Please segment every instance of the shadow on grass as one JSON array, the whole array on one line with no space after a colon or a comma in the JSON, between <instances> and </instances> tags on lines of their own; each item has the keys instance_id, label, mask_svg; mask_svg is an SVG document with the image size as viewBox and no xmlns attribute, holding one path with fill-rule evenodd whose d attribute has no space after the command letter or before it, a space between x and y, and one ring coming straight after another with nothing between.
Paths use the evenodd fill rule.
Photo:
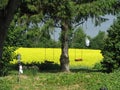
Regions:
<instances>
[{"instance_id":1,"label":"shadow on grass","mask_svg":"<svg viewBox=\"0 0 120 90\"><path fill-rule=\"evenodd\" d=\"M48 72L53 73L62 72L60 69L60 65L53 62L49 61L46 60L45 62L38 65L40 73L41 72L47 72L50 73ZM79 67L75 68L74 67L70 69L70 72L77 72L75 73L79 72L83 72L87 73L92 72L102 72L102 70L95 69L83 67Z\"/></svg>"},{"instance_id":2,"label":"shadow on grass","mask_svg":"<svg viewBox=\"0 0 120 90\"><path fill-rule=\"evenodd\" d=\"M47 61L46 59L46 61L42 63L38 63L26 64L21 64L23 65L23 69L26 73L26 71L30 73L31 71L31 73L35 73L40 72L40 73L44 72L49 73L56 73L61 72L60 67L60 65L55 63L51 61ZM77 67L72 67L71 69L70 67L70 72L76 73L79 72L84 72L82 73L86 72L84 73L97 72L104 72L101 70L95 69L83 67L79 67L75 68ZM18 70L18 65L13 65L12 69L14 70Z\"/></svg>"},{"instance_id":3,"label":"shadow on grass","mask_svg":"<svg viewBox=\"0 0 120 90\"><path fill-rule=\"evenodd\" d=\"M79 72L83 72L87 73L94 72L104 72L101 70L89 68L83 68L79 67L81 68L72 68L70 69L72 73L73 72L77 72L75 73Z\"/></svg>"},{"instance_id":4,"label":"shadow on grass","mask_svg":"<svg viewBox=\"0 0 120 90\"><path fill-rule=\"evenodd\" d=\"M27 72L25 71L30 72L41 72L39 73L44 72L48 72L53 73L60 72L60 65L55 63L51 61L46 61L48 60L45 61L41 63L34 63L34 62L30 64L29 63L23 64L25 63L21 63L22 67L23 65L23 71L24 71ZM13 70L19 70L19 67L18 69L19 65L20 64L11 64L10 69Z\"/></svg>"}]
</instances>

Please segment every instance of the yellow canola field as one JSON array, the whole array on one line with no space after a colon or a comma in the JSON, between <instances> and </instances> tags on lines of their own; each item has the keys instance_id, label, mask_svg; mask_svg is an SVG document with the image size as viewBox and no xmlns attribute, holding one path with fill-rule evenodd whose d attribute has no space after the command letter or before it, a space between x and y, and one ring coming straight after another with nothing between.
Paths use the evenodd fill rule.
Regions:
<instances>
[{"instance_id":1,"label":"yellow canola field","mask_svg":"<svg viewBox=\"0 0 120 90\"><path fill-rule=\"evenodd\" d=\"M39 63L46 61L44 60L53 61L55 63L60 64L59 60L60 58L61 53L61 49L59 48L20 48L16 50L15 53L19 54L17 53L21 54L21 62L26 63L24 64L28 63L37 62L41 62ZM101 52L100 54L100 50L84 49L69 49L69 56L70 62L70 66L79 66L92 67L97 63L99 63L102 59L103 58ZM75 61L75 59L82 59L82 61ZM17 61L18 60L14 60L13 63L16 63Z\"/></svg>"}]
</instances>

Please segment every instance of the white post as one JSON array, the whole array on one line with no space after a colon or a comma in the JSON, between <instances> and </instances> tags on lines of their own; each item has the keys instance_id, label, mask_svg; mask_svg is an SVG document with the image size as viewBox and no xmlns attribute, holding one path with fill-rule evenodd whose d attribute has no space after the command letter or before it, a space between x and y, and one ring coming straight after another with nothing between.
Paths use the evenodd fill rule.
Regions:
<instances>
[{"instance_id":1,"label":"white post","mask_svg":"<svg viewBox=\"0 0 120 90\"><path fill-rule=\"evenodd\" d=\"M18 83L20 80L20 74L24 73L23 72L22 66L20 61L21 59L21 55L19 53L17 56L18 62L19 67L18 65L19 68L18 73Z\"/></svg>"}]
</instances>

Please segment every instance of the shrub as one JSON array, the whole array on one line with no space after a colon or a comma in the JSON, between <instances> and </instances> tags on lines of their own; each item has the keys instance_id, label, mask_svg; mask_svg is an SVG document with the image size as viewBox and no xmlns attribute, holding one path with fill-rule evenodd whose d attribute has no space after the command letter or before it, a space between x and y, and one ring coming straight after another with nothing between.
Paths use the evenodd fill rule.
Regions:
<instances>
[{"instance_id":1,"label":"shrub","mask_svg":"<svg viewBox=\"0 0 120 90\"><path fill-rule=\"evenodd\" d=\"M0 76L2 76L7 75L10 68L9 65L10 65L10 61L12 61L15 56L15 52L14 54L15 48L13 47L5 47L3 48L3 52L2 59L0 61Z\"/></svg>"},{"instance_id":2,"label":"shrub","mask_svg":"<svg viewBox=\"0 0 120 90\"><path fill-rule=\"evenodd\" d=\"M104 58L102 62L101 62L103 69L107 71L107 72L111 72L119 68L120 66L120 34L119 36L120 32L120 17L117 18L119 19L115 22L114 23L108 31L108 36L106 40L105 41L104 47L102 51L103 56Z\"/></svg>"},{"instance_id":3,"label":"shrub","mask_svg":"<svg viewBox=\"0 0 120 90\"><path fill-rule=\"evenodd\" d=\"M102 70L102 66L101 63L96 63L93 68L93 69Z\"/></svg>"},{"instance_id":4,"label":"shrub","mask_svg":"<svg viewBox=\"0 0 120 90\"><path fill-rule=\"evenodd\" d=\"M50 70L59 70L60 69L60 65L57 64L51 61L47 61L46 59L46 61L40 64L38 64L39 70L47 70L45 71Z\"/></svg>"}]
</instances>

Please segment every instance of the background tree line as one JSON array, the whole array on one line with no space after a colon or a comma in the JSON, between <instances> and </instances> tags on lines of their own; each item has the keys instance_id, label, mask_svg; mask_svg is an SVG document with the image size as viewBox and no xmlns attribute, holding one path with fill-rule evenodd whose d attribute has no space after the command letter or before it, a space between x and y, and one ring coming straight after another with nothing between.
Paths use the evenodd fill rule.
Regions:
<instances>
[{"instance_id":1,"label":"background tree line","mask_svg":"<svg viewBox=\"0 0 120 90\"><path fill-rule=\"evenodd\" d=\"M33 26L31 25L26 31L25 26L21 27L21 25L14 25L14 22L12 22L9 28L9 30L6 40L5 45L7 46L24 47L31 47L48 48L60 48L60 36L58 40L54 39L57 37L53 36L58 32L54 32L54 28L53 27L50 31L47 27L46 30L41 30L47 26ZM80 27L76 30L74 30L74 33L70 32L69 39L69 47L72 48L79 48L79 49L83 48L98 49L102 49L103 47L103 43L104 41L107 36L105 32L101 31L99 31L99 32L96 36L92 38L89 36L85 34L84 30ZM85 42L86 35L90 40L90 46L88 47L86 47Z\"/></svg>"}]
</instances>

